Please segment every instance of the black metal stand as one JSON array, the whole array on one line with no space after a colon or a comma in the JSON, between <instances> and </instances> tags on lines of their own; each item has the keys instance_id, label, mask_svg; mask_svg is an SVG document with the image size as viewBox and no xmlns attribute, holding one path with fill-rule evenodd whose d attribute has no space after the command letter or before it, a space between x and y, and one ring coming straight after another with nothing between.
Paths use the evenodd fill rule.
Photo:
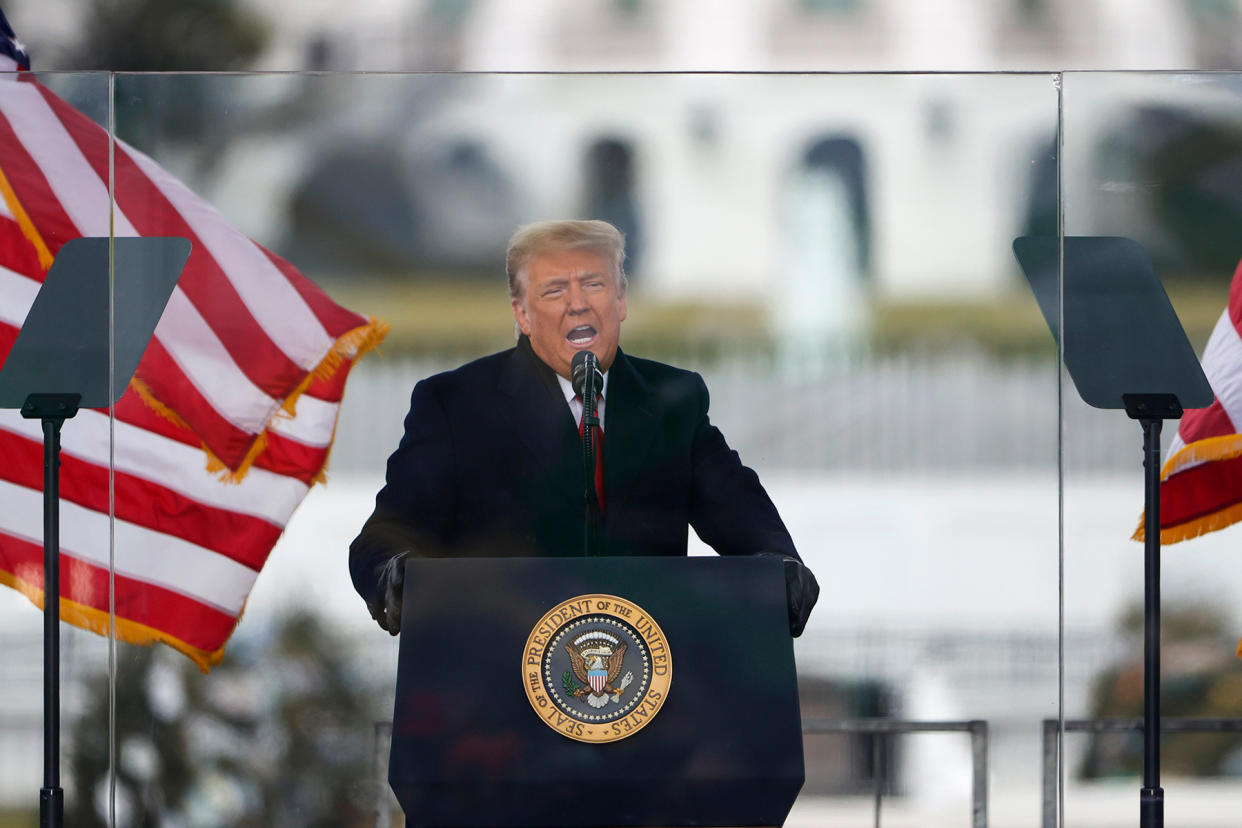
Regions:
<instances>
[{"instance_id":1,"label":"black metal stand","mask_svg":"<svg viewBox=\"0 0 1242 828\"><path fill-rule=\"evenodd\" d=\"M1175 394L1126 394L1123 398L1128 416L1140 421L1144 436L1143 456L1145 484L1144 695L1143 737L1144 741L1143 786L1140 792L1140 828L1163 828L1164 791L1160 786L1160 548L1160 494L1161 454L1160 441L1163 419L1180 419L1184 412Z\"/></svg>"},{"instance_id":2,"label":"black metal stand","mask_svg":"<svg viewBox=\"0 0 1242 828\"><path fill-rule=\"evenodd\" d=\"M599 554L599 541L602 524L602 511L595 482L596 451L595 440L595 430L600 422L596 412L596 393L591 388L589 394L583 399L584 407L582 419L582 431L586 509L584 517L584 556L591 557Z\"/></svg>"},{"instance_id":3,"label":"black metal stand","mask_svg":"<svg viewBox=\"0 0 1242 828\"><path fill-rule=\"evenodd\" d=\"M1130 418L1139 420L1144 430L1145 517L1144 777L1141 792L1141 827L1163 827L1163 791L1159 785L1160 711L1160 433L1163 421L1181 419L1184 407L1205 408L1212 404L1214 394L1146 251L1135 241L1121 237L1059 236L1025 236L1014 241L1014 249L1051 332L1061 346L1062 359L1082 400L1101 409L1124 408ZM1148 389L1148 393L1127 393L1134 389Z\"/></svg>"},{"instance_id":4,"label":"black metal stand","mask_svg":"<svg viewBox=\"0 0 1242 828\"><path fill-rule=\"evenodd\" d=\"M189 256L192 244L185 238L138 238L86 237L66 240L55 257L0 371L0 408L19 409L24 419L42 419L44 439L44 708L45 774L40 799L40 827L57 828L63 824L64 797L59 778L59 585L59 477L60 431L64 421L75 416L79 408L104 408L114 405L127 388ZM74 389L74 393L44 393L48 389Z\"/></svg>"},{"instance_id":5,"label":"black metal stand","mask_svg":"<svg viewBox=\"0 0 1242 828\"><path fill-rule=\"evenodd\" d=\"M44 702L44 783L40 793L40 828L59 828L63 825L64 795L60 780L59 611L59 491L60 433L64 420L76 416L81 394L30 394L20 411L25 419L41 419L44 437Z\"/></svg>"}]
</instances>

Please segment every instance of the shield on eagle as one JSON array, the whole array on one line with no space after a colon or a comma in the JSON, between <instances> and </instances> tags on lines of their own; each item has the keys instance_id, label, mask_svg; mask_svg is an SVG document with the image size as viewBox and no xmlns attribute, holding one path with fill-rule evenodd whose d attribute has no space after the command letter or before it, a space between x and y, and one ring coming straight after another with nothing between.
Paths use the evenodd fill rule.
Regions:
<instances>
[{"instance_id":1,"label":"shield on eagle","mask_svg":"<svg viewBox=\"0 0 1242 828\"><path fill-rule=\"evenodd\" d=\"M610 696L618 696L624 689L624 684L620 687L613 686L621 672L628 644L613 634L603 629L593 629L575 637L566 647L575 677L585 686L580 693L592 707L601 707L608 703Z\"/></svg>"}]
</instances>

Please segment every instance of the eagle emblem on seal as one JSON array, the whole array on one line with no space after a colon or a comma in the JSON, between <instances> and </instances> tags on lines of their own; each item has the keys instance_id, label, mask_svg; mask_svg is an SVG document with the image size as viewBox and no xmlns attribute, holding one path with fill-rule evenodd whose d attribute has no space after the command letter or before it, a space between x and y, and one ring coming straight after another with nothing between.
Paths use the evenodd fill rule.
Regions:
<instances>
[{"instance_id":1,"label":"eagle emblem on seal","mask_svg":"<svg viewBox=\"0 0 1242 828\"><path fill-rule=\"evenodd\" d=\"M577 636L565 646L574 676L583 684L573 692L574 697L585 700L592 708L602 708L611 703L619 702L621 696L633 679L633 672L628 672L616 683L623 669L628 644L605 630L594 629Z\"/></svg>"}]
</instances>

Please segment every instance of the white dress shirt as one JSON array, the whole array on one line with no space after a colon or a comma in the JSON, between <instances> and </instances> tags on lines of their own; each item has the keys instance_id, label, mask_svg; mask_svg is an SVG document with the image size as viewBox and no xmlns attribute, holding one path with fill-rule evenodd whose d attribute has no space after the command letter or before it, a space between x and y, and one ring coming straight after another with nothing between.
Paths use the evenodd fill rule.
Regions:
<instances>
[{"instance_id":1,"label":"white dress shirt","mask_svg":"<svg viewBox=\"0 0 1242 828\"><path fill-rule=\"evenodd\" d=\"M573 388L571 381L557 374L556 376L566 400L575 419L576 424L581 429L581 420L584 408L584 402L578 398ZM608 378L610 372L604 371L603 376L603 383L596 409L601 431L604 431Z\"/></svg>"}]
</instances>

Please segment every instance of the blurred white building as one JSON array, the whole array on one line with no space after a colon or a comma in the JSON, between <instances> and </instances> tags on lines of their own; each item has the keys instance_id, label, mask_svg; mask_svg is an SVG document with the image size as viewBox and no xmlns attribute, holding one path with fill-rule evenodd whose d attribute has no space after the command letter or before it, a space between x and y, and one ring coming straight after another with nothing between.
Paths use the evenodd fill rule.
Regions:
<instances>
[{"instance_id":1,"label":"blurred white building","mask_svg":"<svg viewBox=\"0 0 1242 828\"><path fill-rule=\"evenodd\" d=\"M333 115L339 129L321 131L327 148L345 132L396 142L425 185L427 169L448 159L483 169L522 197L509 203L483 192L450 192L422 244L444 258L500 244L515 222L551 216L590 215L612 219L632 235L639 284L657 298L712 297L767 303L775 325L849 337L866 324L855 307L866 298L983 295L1021 285L1008 244L1038 217L1055 221L1055 143L1058 100L1055 69L1215 69L1242 57L1242 15L1234 4L1159 0L660 0L359 0L344 19L338 3L327 0L244 0L271 24L270 49L257 67L264 70L662 73L692 71L706 74L596 76L561 82L542 76L471 82L423 117L409 111L415 104L377 92L368 100L341 101ZM288 201L311 159L286 152L282 137L269 135L237 146L209 197L260 239L288 237L274 202ZM18 5L13 22L22 37L72 39L75 17L57 7L37 17L28 4ZM721 72L1005 72L992 75L733 76ZM1070 152L1066 179L1082 180L1092 158ZM1071 137L1073 147L1094 147L1083 135L1103 123L1098 120ZM828 316L807 317L810 306L835 308ZM470 185L456 170L445 189ZM1142 212L1130 198L1121 208ZM1079 201L1080 214L1098 206Z\"/></svg>"},{"instance_id":2,"label":"blurred white building","mask_svg":"<svg viewBox=\"0 0 1242 828\"><path fill-rule=\"evenodd\" d=\"M331 0L305 0L294 6L286 0L247 0L274 22L276 38L264 69L305 69L311 43L320 68L383 70L458 69L470 71L1016 71L1071 69L1217 69L1237 65L1239 20L1235 4L1167 0L733 0L368 0L356 3L347 24Z\"/></svg>"}]
</instances>

